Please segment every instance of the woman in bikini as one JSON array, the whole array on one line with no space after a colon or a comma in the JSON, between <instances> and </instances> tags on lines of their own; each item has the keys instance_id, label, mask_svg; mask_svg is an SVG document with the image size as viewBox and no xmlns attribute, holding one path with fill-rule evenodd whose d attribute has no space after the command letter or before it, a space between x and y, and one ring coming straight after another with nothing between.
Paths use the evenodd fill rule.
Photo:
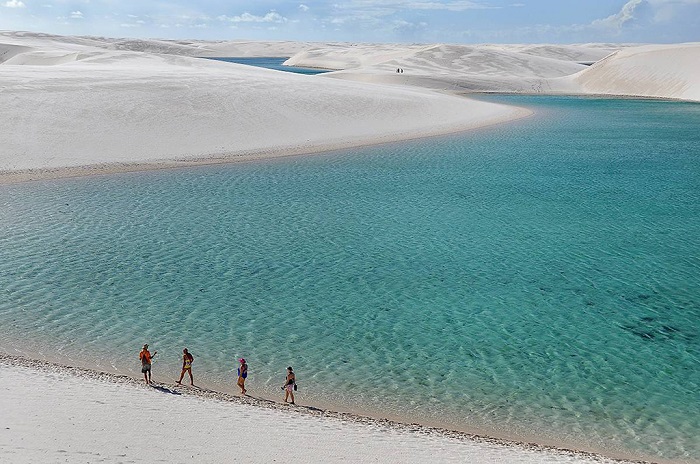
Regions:
<instances>
[{"instance_id":1,"label":"woman in bikini","mask_svg":"<svg viewBox=\"0 0 700 464\"><path fill-rule=\"evenodd\" d=\"M285 386L283 388L285 391L285 396L284 400L286 404L288 399L291 396L291 404L295 404L295 400L293 390L294 392L295 380L295 375L291 366L287 368L287 374Z\"/></svg>"},{"instance_id":2,"label":"woman in bikini","mask_svg":"<svg viewBox=\"0 0 700 464\"><path fill-rule=\"evenodd\" d=\"M191 353L189 353L187 348L183 348L183 362L182 371L179 379L176 384L180 384L186 372L188 373L191 380L191 385L194 386L192 373L191 366L194 359Z\"/></svg>"},{"instance_id":3,"label":"woman in bikini","mask_svg":"<svg viewBox=\"0 0 700 464\"><path fill-rule=\"evenodd\" d=\"M245 380L247 377L248 367L245 358L239 358L240 367L238 369L238 377L237 384L241 390L241 394L245 395L247 391L245 388Z\"/></svg>"}]
</instances>

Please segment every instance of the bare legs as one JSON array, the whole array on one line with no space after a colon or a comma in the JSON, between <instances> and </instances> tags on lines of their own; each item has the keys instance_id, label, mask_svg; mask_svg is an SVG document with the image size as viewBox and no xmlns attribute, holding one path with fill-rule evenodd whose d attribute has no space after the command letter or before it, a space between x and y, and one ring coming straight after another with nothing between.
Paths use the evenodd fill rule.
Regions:
<instances>
[{"instance_id":1,"label":"bare legs","mask_svg":"<svg viewBox=\"0 0 700 464\"><path fill-rule=\"evenodd\" d=\"M179 379L177 382L177 384L181 384L181 382L186 372L188 373L191 381L191 385L194 386L193 379L193 375L191 369L187 369L183 368Z\"/></svg>"},{"instance_id":2,"label":"bare legs","mask_svg":"<svg viewBox=\"0 0 700 464\"><path fill-rule=\"evenodd\" d=\"M295 402L293 390L287 387L285 387L285 396L284 400L286 404L289 397L291 397L291 404L295 404Z\"/></svg>"}]
</instances>

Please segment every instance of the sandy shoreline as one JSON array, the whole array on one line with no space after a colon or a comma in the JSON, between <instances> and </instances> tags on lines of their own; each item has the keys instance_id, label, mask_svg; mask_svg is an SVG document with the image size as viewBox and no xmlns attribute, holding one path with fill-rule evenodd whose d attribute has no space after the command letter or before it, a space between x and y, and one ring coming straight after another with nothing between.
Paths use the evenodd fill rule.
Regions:
<instances>
[{"instance_id":1,"label":"sandy shoreline","mask_svg":"<svg viewBox=\"0 0 700 464\"><path fill-rule=\"evenodd\" d=\"M187 157L176 159L166 159L143 162L117 162L46 168L35 168L12 170L0 170L0 185L34 181L136 172L187 168L191 167L252 162L318 154L413 140L468 132L529 117L535 113L525 108L511 107L513 111L501 119L489 120L464 127L456 127L452 129L428 131L417 135L407 134L360 139L341 143L320 143L313 145L254 150L242 153L216 154L204 157Z\"/></svg>"},{"instance_id":2,"label":"sandy shoreline","mask_svg":"<svg viewBox=\"0 0 700 464\"><path fill-rule=\"evenodd\" d=\"M163 456L177 450L178 442L151 429L149 417L156 421L172 407L167 403L186 399L190 404L185 408L175 408L182 422L193 421L209 435L233 432L219 422L189 417L199 409L211 409L227 416L238 434L243 428L253 435L264 434L272 439L266 450L249 443L242 445L252 462L269 462L272 457L285 455L286 440L309 440L312 446L305 448L288 444L295 451L284 460L295 462L321 461L332 462L361 458L362 451L353 444L345 449L345 433L363 433L363 446L377 462L426 462L426 458L434 462L504 462L641 463L646 462L610 458L596 454L529 443L510 441L415 424L409 424L305 406L292 407L266 399L236 396L203 388L180 387L159 383L151 388L130 377L13 356L0 354L0 380L4 418L1 423L0 448L4 456L13 456L13 462L32 462L59 457L72 461L92 454L111 462L109 454L123 446L124 453L111 456L143 463L150 458L140 458L142 452ZM188 443L186 453L194 453L201 462L220 459L224 455L240 451L239 440L233 438L212 450L212 443ZM59 404L65 395L72 396L81 404L104 404L100 412L48 407L41 413L42 403ZM132 426L139 430L145 426L153 440L146 449L128 441L131 437L124 428ZM96 422L102 424L111 442L79 439ZM54 422L62 427L48 427L38 433L24 434L33 421ZM279 422L292 421L292 429L277 435ZM47 449L46 444L53 441L62 443L58 450ZM121 405L106 405L102 393ZM118 408L127 408L130 413L113 415ZM263 411L266 416L257 422L252 418ZM428 451L426 455L417 455L413 448ZM119 429L120 436L110 434L110 428ZM328 442L329 430L334 442ZM334 452L324 455L332 446Z\"/></svg>"},{"instance_id":3,"label":"sandy shoreline","mask_svg":"<svg viewBox=\"0 0 700 464\"><path fill-rule=\"evenodd\" d=\"M700 45L630 47L598 46L363 46L344 56L334 56L321 44L278 43L178 44L169 41L63 37L0 31L0 127L4 127L0 147L0 184L274 159L461 132L530 116L531 111L454 95L469 92L635 97L700 101L699 66L693 59ZM162 384L155 390L130 377L0 354L0 380L3 416L0 420L0 454L14 462L94 461L119 462L174 461L225 462L234 457L250 461L325 462L516 462L629 462L586 453L308 407L290 407L264 399L241 398L216 391L173 388ZM200 59L193 56L242 56L292 56L291 64L341 70L322 76L304 76ZM396 74L396 67L407 68L407 74ZM590 68L580 63L596 61Z\"/></svg>"},{"instance_id":4,"label":"sandy shoreline","mask_svg":"<svg viewBox=\"0 0 700 464\"><path fill-rule=\"evenodd\" d=\"M528 115L526 110L462 97L413 86L357 82L284 72L175 54L167 44L151 40L149 52L114 49L108 39L80 39L0 32L0 79L2 83L0 125L4 128L0 154L0 174L18 179L71 176L89 173L137 170L265 158L324 151L464 131Z\"/></svg>"}]
</instances>

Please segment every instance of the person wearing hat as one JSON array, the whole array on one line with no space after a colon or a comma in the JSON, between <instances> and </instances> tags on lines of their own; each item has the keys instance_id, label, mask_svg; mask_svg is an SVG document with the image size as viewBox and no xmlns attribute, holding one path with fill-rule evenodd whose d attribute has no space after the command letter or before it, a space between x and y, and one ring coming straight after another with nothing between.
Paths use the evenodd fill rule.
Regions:
<instances>
[{"instance_id":1,"label":"person wearing hat","mask_svg":"<svg viewBox=\"0 0 700 464\"><path fill-rule=\"evenodd\" d=\"M239 359L240 366L237 370L238 376L237 384L241 390L241 394L245 395L247 391L245 388L245 379L247 378L248 368L246 361L243 357Z\"/></svg>"},{"instance_id":2,"label":"person wearing hat","mask_svg":"<svg viewBox=\"0 0 700 464\"><path fill-rule=\"evenodd\" d=\"M142 363L142 372L144 375L145 383L150 385L151 381L151 361L152 357L156 355L157 351L151 354L148 349L148 344L144 344L143 348L139 355L139 357Z\"/></svg>"}]
</instances>

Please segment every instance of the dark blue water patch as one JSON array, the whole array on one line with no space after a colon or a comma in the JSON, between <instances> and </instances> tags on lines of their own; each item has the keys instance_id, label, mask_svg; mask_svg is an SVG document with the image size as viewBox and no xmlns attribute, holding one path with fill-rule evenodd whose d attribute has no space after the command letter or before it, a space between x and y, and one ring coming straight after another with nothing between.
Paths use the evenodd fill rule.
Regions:
<instances>
[{"instance_id":1,"label":"dark blue water patch","mask_svg":"<svg viewBox=\"0 0 700 464\"><path fill-rule=\"evenodd\" d=\"M212 57L211 59L228 62L276 70L301 74L312 75L330 72L329 70L291 66L284 66L283 63L289 58L283 57Z\"/></svg>"}]
</instances>

